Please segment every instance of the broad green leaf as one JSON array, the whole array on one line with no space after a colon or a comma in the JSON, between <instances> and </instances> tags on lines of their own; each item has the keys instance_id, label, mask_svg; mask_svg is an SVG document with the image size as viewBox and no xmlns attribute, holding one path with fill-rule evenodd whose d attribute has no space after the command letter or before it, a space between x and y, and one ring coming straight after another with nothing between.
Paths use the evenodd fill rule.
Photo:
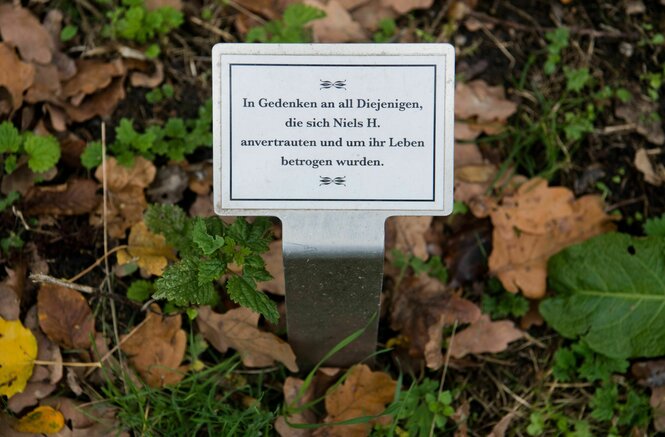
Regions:
<instances>
[{"instance_id":1,"label":"broad green leaf","mask_svg":"<svg viewBox=\"0 0 665 437\"><path fill-rule=\"evenodd\" d=\"M192 229L192 235L193 241L206 256L210 256L216 251L224 246L224 238L218 235L213 236L208 233L205 221L199 218L195 220Z\"/></svg>"},{"instance_id":2,"label":"broad green leaf","mask_svg":"<svg viewBox=\"0 0 665 437\"><path fill-rule=\"evenodd\" d=\"M548 323L562 335L569 338L581 338L594 351L615 358L651 357L665 354L665 239L652 237L636 238L623 234L613 233L600 236L568 248L552 258L549 263L549 277L552 290L556 292L556 296L543 301L540 306L540 312Z\"/></svg>"},{"instance_id":3,"label":"broad green leaf","mask_svg":"<svg viewBox=\"0 0 665 437\"><path fill-rule=\"evenodd\" d=\"M201 285L198 280L199 271L198 266L199 259L186 258L181 261L168 267L164 272L163 276L155 282L155 287L157 291L153 294L153 298L158 299L166 299L178 306L183 307L194 305L208 305L214 302L216 297L215 291L212 281Z\"/></svg>"},{"instance_id":4,"label":"broad green leaf","mask_svg":"<svg viewBox=\"0 0 665 437\"><path fill-rule=\"evenodd\" d=\"M19 149L21 142L21 138L19 132L10 121L5 121L0 124L0 154L9 152L16 153Z\"/></svg>"},{"instance_id":5,"label":"broad green leaf","mask_svg":"<svg viewBox=\"0 0 665 437\"><path fill-rule=\"evenodd\" d=\"M47 171L54 167L60 159L61 154L60 145L56 138L50 135L43 136L30 134L26 136L24 147L25 151L28 156L28 167L34 172L39 173Z\"/></svg>"},{"instance_id":6,"label":"broad green leaf","mask_svg":"<svg viewBox=\"0 0 665 437\"><path fill-rule=\"evenodd\" d=\"M88 144L82 153L80 157L82 165L86 168L90 170L97 167L102 164L103 159L102 152L102 146L101 142L96 141L88 143Z\"/></svg>"},{"instance_id":7,"label":"broad green leaf","mask_svg":"<svg viewBox=\"0 0 665 437\"><path fill-rule=\"evenodd\" d=\"M647 236L658 237L665 237L665 213L663 215L657 218L651 218L646 221L644 225L644 231Z\"/></svg>"}]
</instances>

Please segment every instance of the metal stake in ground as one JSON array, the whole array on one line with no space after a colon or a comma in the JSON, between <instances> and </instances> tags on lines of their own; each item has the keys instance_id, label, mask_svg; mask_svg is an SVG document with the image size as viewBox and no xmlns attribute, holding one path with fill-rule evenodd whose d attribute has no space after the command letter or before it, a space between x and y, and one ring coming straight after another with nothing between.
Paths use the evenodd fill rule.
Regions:
<instances>
[{"instance_id":1,"label":"metal stake in ground","mask_svg":"<svg viewBox=\"0 0 665 437\"><path fill-rule=\"evenodd\" d=\"M362 336L327 361L327 365L348 366L371 356L375 350L383 270L384 222L390 215L445 215L452 211L454 50L447 44L318 45L296 44L281 45L219 44L213 49L213 107L215 211L221 215L272 215L282 219L288 335L302 368L311 368L332 348L356 330L366 328Z\"/></svg>"}]
</instances>

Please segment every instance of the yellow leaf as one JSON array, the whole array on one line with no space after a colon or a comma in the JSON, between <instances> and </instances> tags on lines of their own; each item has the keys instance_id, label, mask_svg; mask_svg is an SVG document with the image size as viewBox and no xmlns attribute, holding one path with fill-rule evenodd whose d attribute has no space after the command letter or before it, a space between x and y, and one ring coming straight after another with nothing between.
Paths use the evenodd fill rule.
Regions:
<instances>
[{"instance_id":1,"label":"yellow leaf","mask_svg":"<svg viewBox=\"0 0 665 437\"><path fill-rule=\"evenodd\" d=\"M7 321L0 317L0 360L0 395L12 396L23 391L29 378L31 377L35 360L37 356L37 342L32 332L24 327L20 321Z\"/></svg>"},{"instance_id":2,"label":"yellow leaf","mask_svg":"<svg viewBox=\"0 0 665 437\"><path fill-rule=\"evenodd\" d=\"M135 259L138 266L153 275L161 276L170 259L175 260L173 248L167 244L163 236L151 233L143 221L132 226L128 241L128 247L127 251L119 251L117 255L117 260L120 265L126 264Z\"/></svg>"},{"instance_id":3,"label":"yellow leaf","mask_svg":"<svg viewBox=\"0 0 665 437\"><path fill-rule=\"evenodd\" d=\"M60 432L64 426L64 418L63 414L49 406L39 406L20 419L16 424L12 426L17 432L47 434L52 434Z\"/></svg>"}]
</instances>

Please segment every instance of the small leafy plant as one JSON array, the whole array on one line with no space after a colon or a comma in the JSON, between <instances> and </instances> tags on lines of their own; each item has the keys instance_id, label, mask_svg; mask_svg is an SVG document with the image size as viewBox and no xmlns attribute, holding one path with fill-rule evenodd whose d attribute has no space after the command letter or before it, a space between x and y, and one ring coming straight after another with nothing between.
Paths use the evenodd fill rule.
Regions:
<instances>
[{"instance_id":1,"label":"small leafy plant","mask_svg":"<svg viewBox=\"0 0 665 437\"><path fill-rule=\"evenodd\" d=\"M544 66L544 72L549 75L553 74L561 60L561 51L569 45L569 36L570 32L568 28L564 27L560 27L545 34L545 38L548 42L547 49L547 59Z\"/></svg>"},{"instance_id":2,"label":"small leafy plant","mask_svg":"<svg viewBox=\"0 0 665 437\"><path fill-rule=\"evenodd\" d=\"M490 314L492 319L503 319L507 317L520 317L525 315L529 309L529 301L520 294L507 292L496 278L492 278L488 283L487 290L482 296L482 309L484 313Z\"/></svg>"},{"instance_id":3,"label":"small leafy plant","mask_svg":"<svg viewBox=\"0 0 665 437\"><path fill-rule=\"evenodd\" d=\"M319 9L300 3L291 3L285 10L282 19L270 21L262 26L251 28L246 37L246 42L279 43L305 43L311 41L311 33L305 26L312 21L318 19L325 17L325 13Z\"/></svg>"},{"instance_id":4,"label":"small leafy plant","mask_svg":"<svg viewBox=\"0 0 665 437\"><path fill-rule=\"evenodd\" d=\"M4 172L8 174L12 173L17 167L22 156L26 158L28 167L35 173L42 173L54 168L60 158L61 154L60 145L56 138L51 135L37 135L30 132L19 133L19 132L10 121L5 121L0 124L0 162L3 164Z\"/></svg>"},{"instance_id":5,"label":"small leafy plant","mask_svg":"<svg viewBox=\"0 0 665 437\"><path fill-rule=\"evenodd\" d=\"M114 39L122 39L143 44L153 41L157 38L164 36L181 25L184 20L183 14L172 7L161 7L154 10L148 11L145 6L144 0L122 0L121 5L108 12L109 24L103 29L103 34ZM153 43L145 53L150 57L157 57L160 52L159 44Z\"/></svg>"},{"instance_id":6,"label":"small leafy plant","mask_svg":"<svg viewBox=\"0 0 665 437\"><path fill-rule=\"evenodd\" d=\"M210 147L212 143L212 105L210 101L199 108L198 118L185 120L177 117L169 118L163 126L153 125L141 132L135 130L132 120L123 117L115 130L116 137L115 142L110 145L108 149L111 154L116 157L119 163L131 167L135 156L141 156L152 161L157 156L163 156L176 161L183 161L186 155L192 153L199 147ZM85 168L91 169L101 164L102 158L102 146L100 142L93 142L88 144L81 157L81 161Z\"/></svg>"},{"instance_id":7,"label":"small leafy plant","mask_svg":"<svg viewBox=\"0 0 665 437\"><path fill-rule=\"evenodd\" d=\"M415 274L426 274L436 279L445 284L448 279L448 272L440 257L438 256L432 256L426 261L411 254L406 254L396 249L391 252L393 257L393 264L400 269L400 277L403 277L406 272L406 269L411 268Z\"/></svg>"},{"instance_id":8,"label":"small leafy plant","mask_svg":"<svg viewBox=\"0 0 665 437\"><path fill-rule=\"evenodd\" d=\"M178 307L187 307L193 305L211 305L217 302L218 296L215 286L216 281L224 275L228 277L225 287L230 299L240 305L262 314L269 321L275 323L279 317L276 305L273 301L256 287L257 282L269 280L271 277L260 254L268 250L269 237L271 224L267 218L256 219L252 224L242 219L238 219L231 225L226 225L216 217L204 218L189 218L181 208L171 205L152 205L148 209L143 220L152 232L162 234L171 245L178 251L179 261L167 267L162 277L154 283L155 291L152 296L157 299L165 299ZM132 288L132 294L141 296L148 292L144 283Z\"/></svg>"}]
</instances>

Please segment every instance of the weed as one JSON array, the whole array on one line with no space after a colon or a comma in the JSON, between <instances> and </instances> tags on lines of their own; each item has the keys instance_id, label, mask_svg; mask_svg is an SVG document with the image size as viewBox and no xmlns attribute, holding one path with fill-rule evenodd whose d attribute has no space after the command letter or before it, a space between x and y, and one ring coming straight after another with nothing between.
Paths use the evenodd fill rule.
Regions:
<instances>
[{"instance_id":1,"label":"weed","mask_svg":"<svg viewBox=\"0 0 665 437\"><path fill-rule=\"evenodd\" d=\"M529 309L529 304L528 300L519 294L507 292L495 277L489 280L486 292L482 297L482 309L484 313L490 314L492 319L502 319L508 317L520 317L526 314Z\"/></svg>"},{"instance_id":2,"label":"weed","mask_svg":"<svg viewBox=\"0 0 665 437\"><path fill-rule=\"evenodd\" d=\"M569 29L565 27L560 27L545 34L545 38L548 42L547 49L547 59L544 66L544 72L548 75L553 74L561 60L561 51L569 45Z\"/></svg>"},{"instance_id":3,"label":"weed","mask_svg":"<svg viewBox=\"0 0 665 437\"><path fill-rule=\"evenodd\" d=\"M267 410L261 405L261 398L257 399L253 397L253 390L243 378L236 376L233 372L240 362L236 355L210 368L188 374L182 381L174 385L161 389L138 385L127 375L120 375L125 382L126 392L122 391L121 386L110 379L102 389L105 403L117 408L117 417L124 429L131 431L136 435L159 435L163 436L206 435L210 436L229 435L268 435L275 417L275 413Z\"/></svg>"},{"instance_id":4,"label":"weed","mask_svg":"<svg viewBox=\"0 0 665 437\"><path fill-rule=\"evenodd\" d=\"M155 88L151 91L147 92L145 96L148 103L154 104L159 103L166 99L170 99L174 97L174 90L171 84L165 84L160 87Z\"/></svg>"},{"instance_id":5,"label":"weed","mask_svg":"<svg viewBox=\"0 0 665 437\"><path fill-rule=\"evenodd\" d=\"M210 147L212 142L211 132L212 128L212 105L210 101L199 108L199 116L195 119L186 120L174 117L167 120L163 127L159 125L151 125L143 132L137 132L134 128L132 119L122 118L115 130L116 138L114 143L109 146L108 150L122 165L131 166L135 156L141 156L152 161L157 156L164 156L172 160L181 161L185 159L185 155L192 153L199 147ZM102 158L102 146L100 142L90 142L81 156L81 161L84 167L91 169L101 164Z\"/></svg>"},{"instance_id":6,"label":"weed","mask_svg":"<svg viewBox=\"0 0 665 437\"><path fill-rule=\"evenodd\" d=\"M592 350L583 342L573 343L570 347L561 347L556 351L552 368L554 377L558 380L563 382L572 381L580 378L590 382L599 381L608 381L613 373L624 373L630 364L627 360L608 357L597 353Z\"/></svg>"},{"instance_id":7,"label":"weed","mask_svg":"<svg viewBox=\"0 0 665 437\"><path fill-rule=\"evenodd\" d=\"M8 236L0 238L0 248L4 254L8 254L14 249L22 249L25 243L21 236L20 232L17 233L11 230Z\"/></svg>"},{"instance_id":8,"label":"weed","mask_svg":"<svg viewBox=\"0 0 665 437\"><path fill-rule=\"evenodd\" d=\"M132 283L127 290L127 297L133 301L142 302L148 299L155 291L153 283L149 281L145 280L137 280Z\"/></svg>"},{"instance_id":9,"label":"weed","mask_svg":"<svg viewBox=\"0 0 665 437\"><path fill-rule=\"evenodd\" d=\"M643 226L644 232L647 236L665 237L665 213L659 217L647 219Z\"/></svg>"},{"instance_id":10,"label":"weed","mask_svg":"<svg viewBox=\"0 0 665 437\"><path fill-rule=\"evenodd\" d=\"M246 37L246 42L281 43L305 43L311 41L311 33L305 26L312 21L318 19L325 17L325 13L314 7L299 3L291 3L285 10L282 19L270 21L262 26L251 28Z\"/></svg>"},{"instance_id":11,"label":"weed","mask_svg":"<svg viewBox=\"0 0 665 437\"><path fill-rule=\"evenodd\" d=\"M615 382L608 382L596 390L589 404L592 410L590 416L600 422L607 422L615 420L617 425L628 426L645 426L651 421L651 410L648 399L645 395L638 393L629 386L626 386L622 402L619 387ZM618 434L618 430L614 430Z\"/></svg>"},{"instance_id":12,"label":"weed","mask_svg":"<svg viewBox=\"0 0 665 437\"><path fill-rule=\"evenodd\" d=\"M60 33L60 39L62 42L66 42L72 39L77 35L78 31L78 26L68 25L63 27Z\"/></svg>"},{"instance_id":13,"label":"weed","mask_svg":"<svg viewBox=\"0 0 665 437\"><path fill-rule=\"evenodd\" d=\"M407 269L411 268L415 274L426 274L436 279L445 284L448 279L448 272L441 259L439 256L432 256L427 262L411 254L406 254L394 248L391 253L393 257L393 264L400 269L400 277L403 277Z\"/></svg>"},{"instance_id":14,"label":"weed","mask_svg":"<svg viewBox=\"0 0 665 437\"><path fill-rule=\"evenodd\" d=\"M61 153L60 146L56 138L51 135L40 136L29 132L20 133L10 121L5 121L0 124L0 161L3 165L5 173L10 174L16 169L20 161L27 160L28 167L35 173L42 173L54 168L60 158Z\"/></svg>"},{"instance_id":15,"label":"weed","mask_svg":"<svg viewBox=\"0 0 665 437\"><path fill-rule=\"evenodd\" d=\"M374 42L379 43L383 43L391 41L395 35L397 30L396 24L394 20L385 18L381 20L378 24L378 28L373 37Z\"/></svg>"},{"instance_id":16,"label":"weed","mask_svg":"<svg viewBox=\"0 0 665 437\"><path fill-rule=\"evenodd\" d=\"M155 281L153 298L165 299L177 307L187 307L191 305L206 305L214 304L218 298L214 285L217 280L224 275L228 275L226 290L231 300L264 315L270 322L276 322L279 317L276 305L270 298L256 288L257 282L269 280L271 276L267 273L261 254L268 250L270 222L267 218L257 219L251 224L243 219L238 219L230 226L214 217L206 218L189 218L180 207L169 205L153 205L148 208L144 218L146 225L154 232L164 235L168 243L178 249L180 260L166 268L161 278ZM241 269L241 273L236 273L229 268L230 263Z\"/></svg>"}]
</instances>

